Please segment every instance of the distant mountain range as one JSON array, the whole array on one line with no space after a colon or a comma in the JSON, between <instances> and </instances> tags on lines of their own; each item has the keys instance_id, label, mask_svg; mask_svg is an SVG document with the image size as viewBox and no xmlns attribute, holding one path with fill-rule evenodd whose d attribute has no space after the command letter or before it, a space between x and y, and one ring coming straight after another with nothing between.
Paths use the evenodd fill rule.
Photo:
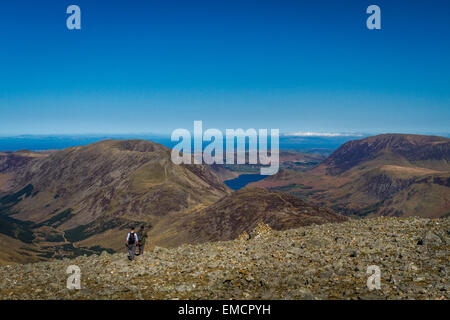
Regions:
<instances>
[{"instance_id":1,"label":"distant mountain range","mask_svg":"<svg viewBox=\"0 0 450 320\"><path fill-rule=\"evenodd\" d=\"M0 263L27 262L111 251L123 251L125 235L130 227L146 225L151 245L171 247L186 243L230 240L251 232L261 221L278 231L306 225L346 221L345 215L365 217L375 215L439 217L448 216L450 212L450 139L442 137L394 134L386 134L347 142L326 158L320 154L306 154L295 151L281 151L279 173L234 192L224 184L224 180L255 169L251 166L238 166L174 165L170 159L170 148L145 140L106 140L83 146L40 152L21 150L14 152L0 152L0 239L4 245L0 251Z\"/></svg>"},{"instance_id":2,"label":"distant mountain range","mask_svg":"<svg viewBox=\"0 0 450 320\"><path fill-rule=\"evenodd\" d=\"M261 189L235 194L225 185L213 167L201 165L174 165L170 159L170 149L162 145L145 140L106 140L85 146L73 147L58 151L39 152L21 151L0 153L0 237L8 246L0 251L0 262L24 262L94 253L107 249L115 251L123 250L126 233L131 226L146 225L152 245L173 246L183 243L230 239L237 236L242 231L250 232L259 221L264 221L276 229L285 229L301 225L345 220L327 209L312 207L288 194L269 192ZM209 218L214 219L214 212L222 219L220 224L209 224ZM247 206L248 210L233 210ZM254 204L255 198L259 201L257 208ZM271 204L272 208L265 207L264 203ZM306 159L317 159L316 155Z\"/></svg>"},{"instance_id":3,"label":"distant mountain range","mask_svg":"<svg viewBox=\"0 0 450 320\"><path fill-rule=\"evenodd\" d=\"M268 188L272 190L283 190L313 203L330 207L345 214L362 216L373 215L438 217L450 215L450 139L444 137L400 134L385 134L357 140L353 140L345 143L319 165L309 171L301 172L285 169L281 170L278 174L251 185Z\"/></svg>"}]
</instances>

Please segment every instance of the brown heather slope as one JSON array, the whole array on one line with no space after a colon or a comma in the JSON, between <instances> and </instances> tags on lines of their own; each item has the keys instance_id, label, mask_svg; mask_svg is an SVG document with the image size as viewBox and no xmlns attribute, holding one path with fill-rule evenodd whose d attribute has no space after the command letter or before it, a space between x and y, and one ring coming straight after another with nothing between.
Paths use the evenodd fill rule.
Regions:
<instances>
[{"instance_id":1,"label":"brown heather slope","mask_svg":"<svg viewBox=\"0 0 450 320\"><path fill-rule=\"evenodd\" d=\"M107 140L86 146L66 149L54 153L41 161L35 162L24 172L16 176L16 184L19 189L27 185L32 184L34 196L23 200L14 207L19 212L14 217L40 223L45 221L57 211L71 209L74 216L60 224L64 229L93 221L106 213L115 218L122 217L135 220L149 216L161 216L180 211L202 202L212 202L227 193L226 187L208 170L202 166L177 166L170 161L170 150L162 145L143 140Z\"/></svg>"},{"instance_id":2,"label":"brown heather slope","mask_svg":"<svg viewBox=\"0 0 450 320\"><path fill-rule=\"evenodd\" d=\"M327 172L332 175L337 175L355 167L363 165L376 160L378 165L382 163L390 165L398 163L400 165L439 170L449 171L450 149L450 139L444 137L401 134L384 134L366 138L361 140L355 140L347 142L339 148L329 157L322 164L327 167Z\"/></svg>"},{"instance_id":3,"label":"brown heather slope","mask_svg":"<svg viewBox=\"0 0 450 320\"><path fill-rule=\"evenodd\" d=\"M14 152L0 152L0 194L3 192L7 192L12 186L15 174L19 172L27 167L29 163L36 160L47 156L47 153L39 153L26 150L21 150Z\"/></svg>"},{"instance_id":4,"label":"brown heather slope","mask_svg":"<svg viewBox=\"0 0 450 320\"><path fill-rule=\"evenodd\" d=\"M344 144L322 163L315 168L307 172L295 172L291 170L282 170L276 175L255 183L251 185L269 188L273 190L283 190L317 204L329 206L340 212L363 216L371 214L376 214L402 216L413 216L436 217L450 215L450 139L444 137L397 134L384 134L363 139L350 141Z\"/></svg>"},{"instance_id":5,"label":"brown heather slope","mask_svg":"<svg viewBox=\"0 0 450 320\"><path fill-rule=\"evenodd\" d=\"M342 222L348 220L344 216L336 214L333 210L308 204L302 200L284 192L272 192L262 188L245 188L234 192L206 208L194 212L174 225L177 232L173 232L172 237L164 241L176 245L182 244L187 237L190 243L202 243L212 241L221 241L232 240L243 234L250 234L261 221L275 230L286 230L314 224L320 224L334 222Z\"/></svg>"}]
</instances>

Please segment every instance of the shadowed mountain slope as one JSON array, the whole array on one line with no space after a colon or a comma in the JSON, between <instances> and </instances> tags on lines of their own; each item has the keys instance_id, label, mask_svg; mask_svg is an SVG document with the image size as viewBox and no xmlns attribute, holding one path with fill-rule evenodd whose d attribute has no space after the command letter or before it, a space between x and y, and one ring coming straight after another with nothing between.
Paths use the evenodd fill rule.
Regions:
<instances>
[{"instance_id":1,"label":"shadowed mountain slope","mask_svg":"<svg viewBox=\"0 0 450 320\"><path fill-rule=\"evenodd\" d=\"M262 188L244 188L225 197L208 207L193 213L186 219L179 223L179 237L189 237L190 242L200 242L232 240L244 233L250 234L260 222L268 225L275 230L285 230L308 225L347 221L346 217L339 215L327 208L313 206L287 193L281 192L271 192Z\"/></svg>"},{"instance_id":2,"label":"shadowed mountain slope","mask_svg":"<svg viewBox=\"0 0 450 320\"><path fill-rule=\"evenodd\" d=\"M271 188L269 189L287 191L301 198L322 205L327 205L341 212L363 216L371 214L377 214L401 216L408 216L415 215L427 217L447 216L450 212L450 188L448 182L450 178L450 139L444 137L398 134L385 134L351 141L344 144L318 166L313 169L303 173L290 170L281 170L278 174L251 185Z\"/></svg>"}]
</instances>

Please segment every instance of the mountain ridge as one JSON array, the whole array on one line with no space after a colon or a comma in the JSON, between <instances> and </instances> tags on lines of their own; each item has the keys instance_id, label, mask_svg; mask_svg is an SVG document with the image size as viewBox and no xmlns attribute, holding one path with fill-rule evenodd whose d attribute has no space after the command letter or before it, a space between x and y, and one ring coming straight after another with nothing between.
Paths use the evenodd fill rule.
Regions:
<instances>
[{"instance_id":1,"label":"mountain ridge","mask_svg":"<svg viewBox=\"0 0 450 320\"><path fill-rule=\"evenodd\" d=\"M200 219L204 210L224 198L236 199L232 192L209 165L176 165L172 162L170 149L162 145L144 140L118 140L110 139L83 146L73 147L40 155L24 161L16 154L12 158L20 163L20 168L2 173L8 176L8 189L0 195L0 217L10 228L4 231L8 236L21 237L23 250L17 250L23 254L29 254L31 260L69 257L83 253L93 253L108 249L116 251L123 250L124 235L131 227L146 226L150 241L157 245L172 246L204 240L186 225L198 225L195 219ZM250 205L254 197L270 202L274 195L264 190L259 190L240 200L242 205ZM260 211L256 210L247 212L249 219L244 226L248 232L255 227ZM301 219L285 223L283 228L296 227ZM278 211L287 210L287 202L276 205ZM328 221L323 217L315 220L310 216L310 223ZM221 237L209 237L211 241L221 240ZM327 214L337 220L331 210ZM28 152L22 152L20 156L25 157ZM322 210L314 209L318 215ZM218 232L216 227L210 234ZM203 229L211 227L207 223ZM237 224L230 220L230 225ZM239 236L235 231L233 237ZM303 225L307 219L303 218Z\"/></svg>"},{"instance_id":2,"label":"mountain ridge","mask_svg":"<svg viewBox=\"0 0 450 320\"><path fill-rule=\"evenodd\" d=\"M231 192L211 170L201 165L192 166L174 165L170 159L170 149L159 144L144 140L105 140L88 145L69 148L53 152L45 156L27 161L20 169L9 172L9 192L0 195L0 211L2 218L15 228L8 233L26 232L30 234L30 244L39 242L43 256L64 256L64 250L68 254L78 251L71 244L87 249L98 246L118 250L123 248L123 232L133 226L146 225L150 230L164 216L176 216L201 204L206 206ZM98 240L92 243L88 240L93 237Z\"/></svg>"},{"instance_id":3,"label":"mountain ridge","mask_svg":"<svg viewBox=\"0 0 450 320\"><path fill-rule=\"evenodd\" d=\"M278 174L250 185L266 187L272 190L282 190L287 191L314 203L331 207L340 212L359 215L376 214L404 216L417 215L430 217L445 216L450 212L450 191L446 182L450 176L450 139L444 137L401 134L385 134L357 140L353 140L345 143L320 164L309 171L300 173L282 169Z\"/></svg>"}]
</instances>

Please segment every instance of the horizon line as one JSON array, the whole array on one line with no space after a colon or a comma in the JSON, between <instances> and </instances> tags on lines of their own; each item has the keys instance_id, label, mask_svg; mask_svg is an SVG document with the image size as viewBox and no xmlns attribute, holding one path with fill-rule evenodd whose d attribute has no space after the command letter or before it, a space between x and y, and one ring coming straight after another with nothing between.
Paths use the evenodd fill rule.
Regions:
<instances>
[{"instance_id":1,"label":"horizon line","mask_svg":"<svg viewBox=\"0 0 450 320\"><path fill-rule=\"evenodd\" d=\"M450 132L418 132L420 131L412 132L394 131L372 132L338 132L326 131L328 132L320 131L289 131L284 133L280 133L280 137L316 138L338 138L361 137L365 137L386 134L402 134L425 135L438 135L446 137L450 137ZM170 137L171 133L141 132L133 132L123 133L117 132L115 133L29 133L7 134L0 134L0 138L12 138L35 137L89 137L112 136L155 136Z\"/></svg>"}]
</instances>

